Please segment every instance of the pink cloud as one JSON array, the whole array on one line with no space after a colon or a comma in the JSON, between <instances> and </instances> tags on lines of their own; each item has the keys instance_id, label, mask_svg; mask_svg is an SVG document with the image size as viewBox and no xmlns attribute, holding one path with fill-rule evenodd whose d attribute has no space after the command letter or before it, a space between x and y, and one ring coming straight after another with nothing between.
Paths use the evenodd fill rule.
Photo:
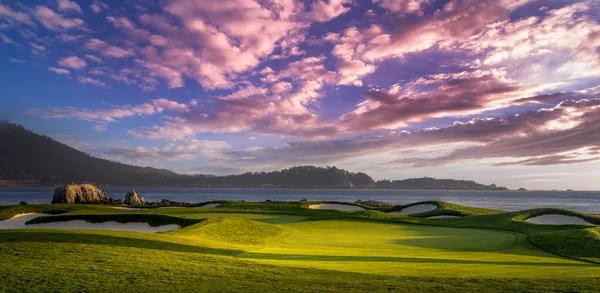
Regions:
<instances>
[{"instance_id":1,"label":"pink cloud","mask_svg":"<svg viewBox=\"0 0 600 293\"><path fill-rule=\"evenodd\" d=\"M335 127L326 124L309 109L310 102L320 96L315 90L320 88L320 83L313 81L306 81L294 91L274 96L268 95L268 90L263 88L249 87L236 92L228 96L222 97L217 100L216 108L208 109L201 107L194 108L180 116L173 117L161 125L130 130L130 134L139 137L154 139L181 139L205 132L237 132L250 130L263 133L313 137L325 137L331 135L337 131Z\"/></svg>"},{"instance_id":2,"label":"pink cloud","mask_svg":"<svg viewBox=\"0 0 600 293\"><path fill-rule=\"evenodd\" d=\"M79 13L83 13L83 12L80 6L75 2L74 2L67 0L58 0L58 10L61 11L74 11Z\"/></svg>"},{"instance_id":3,"label":"pink cloud","mask_svg":"<svg viewBox=\"0 0 600 293\"><path fill-rule=\"evenodd\" d=\"M501 66L511 70L519 69L519 77L531 82L542 83L560 82L567 80L596 77L600 75L600 58L596 48L600 45L600 38L593 37L600 34L600 23L584 14L592 9L589 2L580 2L557 9L546 11L544 16L536 17L530 17L511 22L503 21L488 25L478 34L451 47L469 50L475 54L484 52L485 56L482 61L484 66ZM535 66L522 69L522 62L535 63Z\"/></svg>"},{"instance_id":4,"label":"pink cloud","mask_svg":"<svg viewBox=\"0 0 600 293\"><path fill-rule=\"evenodd\" d=\"M56 74L63 75L70 75L70 71L62 68L48 67L48 70L55 72Z\"/></svg>"},{"instance_id":5,"label":"pink cloud","mask_svg":"<svg viewBox=\"0 0 600 293\"><path fill-rule=\"evenodd\" d=\"M157 63L153 63L138 59L134 62L146 68L150 71L150 75L154 77L160 77L166 79L168 82L169 88L176 88L183 87L184 83L182 75L177 71L170 68Z\"/></svg>"},{"instance_id":6,"label":"pink cloud","mask_svg":"<svg viewBox=\"0 0 600 293\"><path fill-rule=\"evenodd\" d=\"M507 19L510 12L529 1L466 0L462 1L453 0L448 2L440 9L431 15L426 15L419 19L410 21L401 14L398 18L397 28L394 32L384 33L372 38L365 43L366 47L362 53L361 59L371 61L402 57L406 53L423 51L441 42L448 43L459 41L471 36L487 25L498 21ZM382 5L390 7L395 10L397 8L404 12L408 4L421 6L424 1L381 1Z\"/></svg>"},{"instance_id":7,"label":"pink cloud","mask_svg":"<svg viewBox=\"0 0 600 293\"><path fill-rule=\"evenodd\" d=\"M88 63L76 56L71 56L69 57L62 58L58 60L58 64L67 67L75 69L82 69L86 67Z\"/></svg>"},{"instance_id":8,"label":"pink cloud","mask_svg":"<svg viewBox=\"0 0 600 293\"><path fill-rule=\"evenodd\" d=\"M317 1L311 4L311 9L306 11L303 3L296 1L287 1L281 5L268 5L260 1L244 0L229 0L211 3L199 1L175 0L170 2L164 7L165 14L145 14L139 17L139 24L127 18L108 16L107 21L125 34L141 43L152 44L143 48L131 43L124 50L131 52L135 51L140 53L137 64L144 68L150 77L159 77L168 81L169 87L183 87L183 76L194 80L207 89L230 88L236 83L232 80L243 78L240 74L258 66L261 59L272 53L279 46L284 56L297 56L305 53L296 45L305 40L305 31L313 21L328 21L350 10L347 0ZM97 50L105 46L101 44L91 44L87 46Z\"/></svg>"},{"instance_id":9,"label":"pink cloud","mask_svg":"<svg viewBox=\"0 0 600 293\"><path fill-rule=\"evenodd\" d=\"M93 61L97 63L101 63L102 61L103 60L98 57L93 55L87 54L89 55L85 55L85 58Z\"/></svg>"},{"instance_id":10,"label":"pink cloud","mask_svg":"<svg viewBox=\"0 0 600 293\"><path fill-rule=\"evenodd\" d=\"M162 112L165 109L178 111L183 112L188 112L190 111L187 105L186 104L182 104L175 101L169 100L164 98L160 98L152 101L153 104L156 108L158 112Z\"/></svg>"},{"instance_id":11,"label":"pink cloud","mask_svg":"<svg viewBox=\"0 0 600 293\"><path fill-rule=\"evenodd\" d=\"M85 26L83 20L76 18L65 18L45 6L36 6L34 11L34 15L39 22L45 27L50 30L57 31L61 31L76 28L81 28Z\"/></svg>"},{"instance_id":12,"label":"pink cloud","mask_svg":"<svg viewBox=\"0 0 600 293\"><path fill-rule=\"evenodd\" d=\"M413 13L417 14L422 15L423 13L421 9L424 5L429 3L429 0L375 0L372 2L377 3L386 9L392 12L404 14L405 13L409 14Z\"/></svg>"},{"instance_id":13,"label":"pink cloud","mask_svg":"<svg viewBox=\"0 0 600 293\"><path fill-rule=\"evenodd\" d=\"M108 109L99 109L95 110L74 108L75 107L68 107L64 109L56 109L46 110L35 108L28 110L28 114L32 115L36 115L47 118L60 119L70 118L95 122L114 122L119 119L136 116L148 116L164 112L166 110L184 112L189 111L187 105L183 104L163 98L158 98L145 103L133 106L131 105L125 105ZM79 77L80 82L101 86L106 86L103 82L89 78L83 77Z\"/></svg>"},{"instance_id":14,"label":"pink cloud","mask_svg":"<svg viewBox=\"0 0 600 293\"><path fill-rule=\"evenodd\" d=\"M369 135L340 140L306 141L289 142L281 147L229 152L223 162L243 167L246 163L250 166L279 164L284 165L313 164L317 161L321 164L335 164L350 158L361 158L376 154L380 158L391 151L402 153L404 158L380 163L384 166L397 166L412 165L416 167L436 166L455 162L485 159L493 166L524 165L557 165L581 163L600 159L600 99L584 99L576 102L567 100L554 107L520 113L502 118L473 119L467 122L456 122L448 127L440 128L419 129L411 132L404 131L387 135ZM547 125L564 120L574 121L560 128L548 128ZM429 151L419 151L441 145L441 151L433 154Z\"/></svg>"},{"instance_id":15,"label":"pink cloud","mask_svg":"<svg viewBox=\"0 0 600 293\"><path fill-rule=\"evenodd\" d=\"M118 58L122 58L131 56L134 54L131 52L123 49L116 46L111 46L102 50L101 54L108 57Z\"/></svg>"},{"instance_id":16,"label":"pink cloud","mask_svg":"<svg viewBox=\"0 0 600 293\"><path fill-rule=\"evenodd\" d=\"M82 36L80 35L74 35L62 34L58 36L57 35L57 39L61 40L63 42L68 43L75 42L82 38Z\"/></svg>"},{"instance_id":17,"label":"pink cloud","mask_svg":"<svg viewBox=\"0 0 600 293\"><path fill-rule=\"evenodd\" d=\"M307 18L313 21L322 22L328 21L348 12L350 9L351 0L329 0L329 2L321 1L316 1L311 4L311 11L307 13Z\"/></svg>"},{"instance_id":18,"label":"pink cloud","mask_svg":"<svg viewBox=\"0 0 600 293\"><path fill-rule=\"evenodd\" d=\"M15 42L4 34L0 33L0 41L1 39L3 43L10 44L14 43Z\"/></svg>"},{"instance_id":19,"label":"pink cloud","mask_svg":"<svg viewBox=\"0 0 600 293\"><path fill-rule=\"evenodd\" d=\"M85 47L89 49L98 51L99 50L105 47L106 47L110 46L105 42L101 40L93 38L91 39L90 39L86 42Z\"/></svg>"},{"instance_id":20,"label":"pink cloud","mask_svg":"<svg viewBox=\"0 0 600 293\"><path fill-rule=\"evenodd\" d=\"M101 87L106 87L106 85L104 82L97 79L94 79L89 77L79 76L77 79L79 83L85 84L89 84Z\"/></svg>"},{"instance_id":21,"label":"pink cloud","mask_svg":"<svg viewBox=\"0 0 600 293\"><path fill-rule=\"evenodd\" d=\"M431 118L442 117L452 117L476 114L484 111L506 106L522 96L521 88L513 82L505 79L496 72L476 71L474 72L463 72L455 74L443 74L433 75L430 80L422 78L411 84L406 84L403 91L397 85L387 91L377 90L372 90L366 93L367 100L357 105L357 109L342 116L340 120L341 124L355 132L377 129L394 129ZM417 90L412 87L419 87L420 84L437 85L437 89L431 93L423 89Z\"/></svg>"},{"instance_id":22,"label":"pink cloud","mask_svg":"<svg viewBox=\"0 0 600 293\"><path fill-rule=\"evenodd\" d=\"M99 0L93 0L91 6L90 4L90 9L96 14L100 13L100 12L109 8L109 6Z\"/></svg>"},{"instance_id":23,"label":"pink cloud","mask_svg":"<svg viewBox=\"0 0 600 293\"><path fill-rule=\"evenodd\" d=\"M12 10L9 6L4 5L0 3L0 16L1 16L7 20L10 20L11 22L22 23L26 24L30 26L35 26L35 24L27 13L20 12Z\"/></svg>"}]
</instances>

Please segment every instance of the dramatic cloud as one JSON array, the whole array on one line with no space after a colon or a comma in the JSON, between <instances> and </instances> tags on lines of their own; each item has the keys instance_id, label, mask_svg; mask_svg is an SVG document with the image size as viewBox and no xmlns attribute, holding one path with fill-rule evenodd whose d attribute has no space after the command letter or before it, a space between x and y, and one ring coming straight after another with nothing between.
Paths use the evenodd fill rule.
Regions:
<instances>
[{"instance_id":1,"label":"dramatic cloud","mask_svg":"<svg viewBox=\"0 0 600 293\"><path fill-rule=\"evenodd\" d=\"M460 170L473 173L476 167L528 170L534 166L587 166L599 163L597 100L600 96L600 5L599 1L463 0L385 0L363 1L339 0L232 0L210 1L174 0L137 2L55 0L44 3L0 3L0 46L5 59L16 64L3 72L9 82L21 82L22 74L11 74L42 68L40 72L64 83L62 93L46 93L43 82L31 90L31 104L46 105L28 111L28 119L63 118L58 124L78 119L89 134L121 140L97 153L128 162L151 162L174 169L206 170L229 170L272 169L297 164L333 164L381 174L386 170L425 170L419 175L439 175L438 170ZM197 147L199 151L187 149L191 141L231 141L228 148ZM90 90L90 96L80 97L81 89ZM55 94L60 94L60 104L53 103ZM14 101L6 100L8 110Z\"/></svg>"},{"instance_id":2,"label":"dramatic cloud","mask_svg":"<svg viewBox=\"0 0 600 293\"><path fill-rule=\"evenodd\" d=\"M386 165L410 165L414 167L427 167L469 160L500 158L527 158L506 163L496 163L495 166L514 165L544 165L578 163L600 159L600 99L583 99L576 102L567 100L552 108L546 108L501 118L476 119L466 122L457 122L447 128L436 128L422 129L411 132L404 131L383 136L368 136L345 140L315 141L305 141L288 143L282 147L230 152L226 161L230 163L261 164L332 164L347 158L365 156L375 153L382 154L393 152L410 158L388 161ZM440 156L417 150L438 145L444 146L448 154Z\"/></svg>"},{"instance_id":3,"label":"dramatic cloud","mask_svg":"<svg viewBox=\"0 0 600 293\"><path fill-rule=\"evenodd\" d=\"M511 82L502 78L501 73L478 71L453 74L439 74L426 78L422 78L410 84L405 84L405 89L401 89L397 84L388 91L372 90L366 93L367 100L359 104L357 109L341 118L342 125L353 131L359 131L377 129L394 129L406 126L411 123L422 121L429 118L436 118L448 116L465 116L504 106L513 99L520 98L519 87ZM438 85L437 89L431 92L424 89L417 91L412 87L422 85Z\"/></svg>"}]
</instances>

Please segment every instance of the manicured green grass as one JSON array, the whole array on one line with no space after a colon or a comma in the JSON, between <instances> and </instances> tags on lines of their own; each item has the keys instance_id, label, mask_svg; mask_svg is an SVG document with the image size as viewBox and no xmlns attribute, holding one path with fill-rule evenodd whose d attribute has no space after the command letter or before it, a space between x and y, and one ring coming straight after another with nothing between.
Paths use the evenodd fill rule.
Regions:
<instances>
[{"instance_id":1,"label":"manicured green grass","mask_svg":"<svg viewBox=\"0 0 600 293\"><path fill-rule=\"evenodd\" d=\"M61 230L53 229L0 230L0 292L130 291L145 292L165 291L254 292L278 291L293 292L467 292L596 292L600 284L600 229L574 225L564 226L537 225L521 221L541 211L535 210L511 213L467 207L443 202L433 202L441 208L429 213L467 215L456 219L425 219L426 213L412 216L386 214L383 209L350 212L326 210L310 210L306 202L281 202L253 203L224 200L219 208L157 208L140 211L121 210L106 206L80 205L37 205L0 207L0 219L27 212L50 212L64 214L37 220L44 221L79 219L91 221L142 221L157 224L179 223L182 229L154 234L114 231ZM598 217L576 214L596 222ZM553 209L542 212L554 213Z\"/></svg>"}]
</instances>

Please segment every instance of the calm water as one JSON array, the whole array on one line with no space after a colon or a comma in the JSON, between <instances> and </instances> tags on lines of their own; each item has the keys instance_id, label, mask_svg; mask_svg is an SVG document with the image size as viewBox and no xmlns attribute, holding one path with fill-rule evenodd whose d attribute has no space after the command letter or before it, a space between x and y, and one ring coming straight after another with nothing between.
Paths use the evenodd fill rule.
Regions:
<instances>
[{"instance_id":1,"label":"calm water","mask_svg":"<svg viewBox=\"0 0 600 293\"><path fill-rule=\"evenodd\" d=\"M427 200L441 200L465 205L490 208L511 211L542 207L548 207L565 208L588 213L600 213L600 191L593 192L537 191L520 192L502 191L435 191L413 190L336 190L294 189L211 189L189 188L140 188L135 191L147 200L156 201L165 198L180 201L186 201L190 203L224 199L254 201L272 200L289 201L295 201L305 198L309 200L327 200L353 202L358 199L365 200L375 200L403 204ZM26 188L24 189L0 189L0 205L18 204L21 200L30 203L48 203L52 200L53 188ZM114 198L124 198L128 188L102 188L108 195Z\"/></svg>"}]
</instances>

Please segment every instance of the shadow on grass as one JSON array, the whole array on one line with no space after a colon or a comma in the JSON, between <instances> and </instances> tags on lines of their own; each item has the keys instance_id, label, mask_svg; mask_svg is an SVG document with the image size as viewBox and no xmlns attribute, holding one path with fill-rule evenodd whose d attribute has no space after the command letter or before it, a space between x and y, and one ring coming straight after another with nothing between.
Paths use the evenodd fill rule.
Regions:
<instances>
[{"instance_id":1,"label":"shadow on grass","mask_svg":"<svg viewBox=\"0 0 600 293\"><path fill-rule=\"evenodd\" d=\"M310 261L333 262L388 262L411 263L456 264L483 265L526 265L552 267L598 267L598 265L587 263L562 263L540 262L522 262L473 260L451 259L425 258L397 257L389 256L347 256L325 255L286 254L263 253L251 252L246 252L236 256L239 258L246 259L279 260L293 260Z\"/></svg>"},{"instance_id":2,"label":"shadow on grass","mask_svg":"<svg viewBox=\"0 0 600 293\"><path fill-rule=\"evenodd\" d=\"M24 242L35 243L44 243L53 244L51 243L76 244L105 245L138 248L151 249L167 251L230 256L236 255L244 252L240 250L213 248L154 240L124 237L100 234L53 232L21 231L0 231L0 243L20 243Z\"/></svg>"}]
</instances>

